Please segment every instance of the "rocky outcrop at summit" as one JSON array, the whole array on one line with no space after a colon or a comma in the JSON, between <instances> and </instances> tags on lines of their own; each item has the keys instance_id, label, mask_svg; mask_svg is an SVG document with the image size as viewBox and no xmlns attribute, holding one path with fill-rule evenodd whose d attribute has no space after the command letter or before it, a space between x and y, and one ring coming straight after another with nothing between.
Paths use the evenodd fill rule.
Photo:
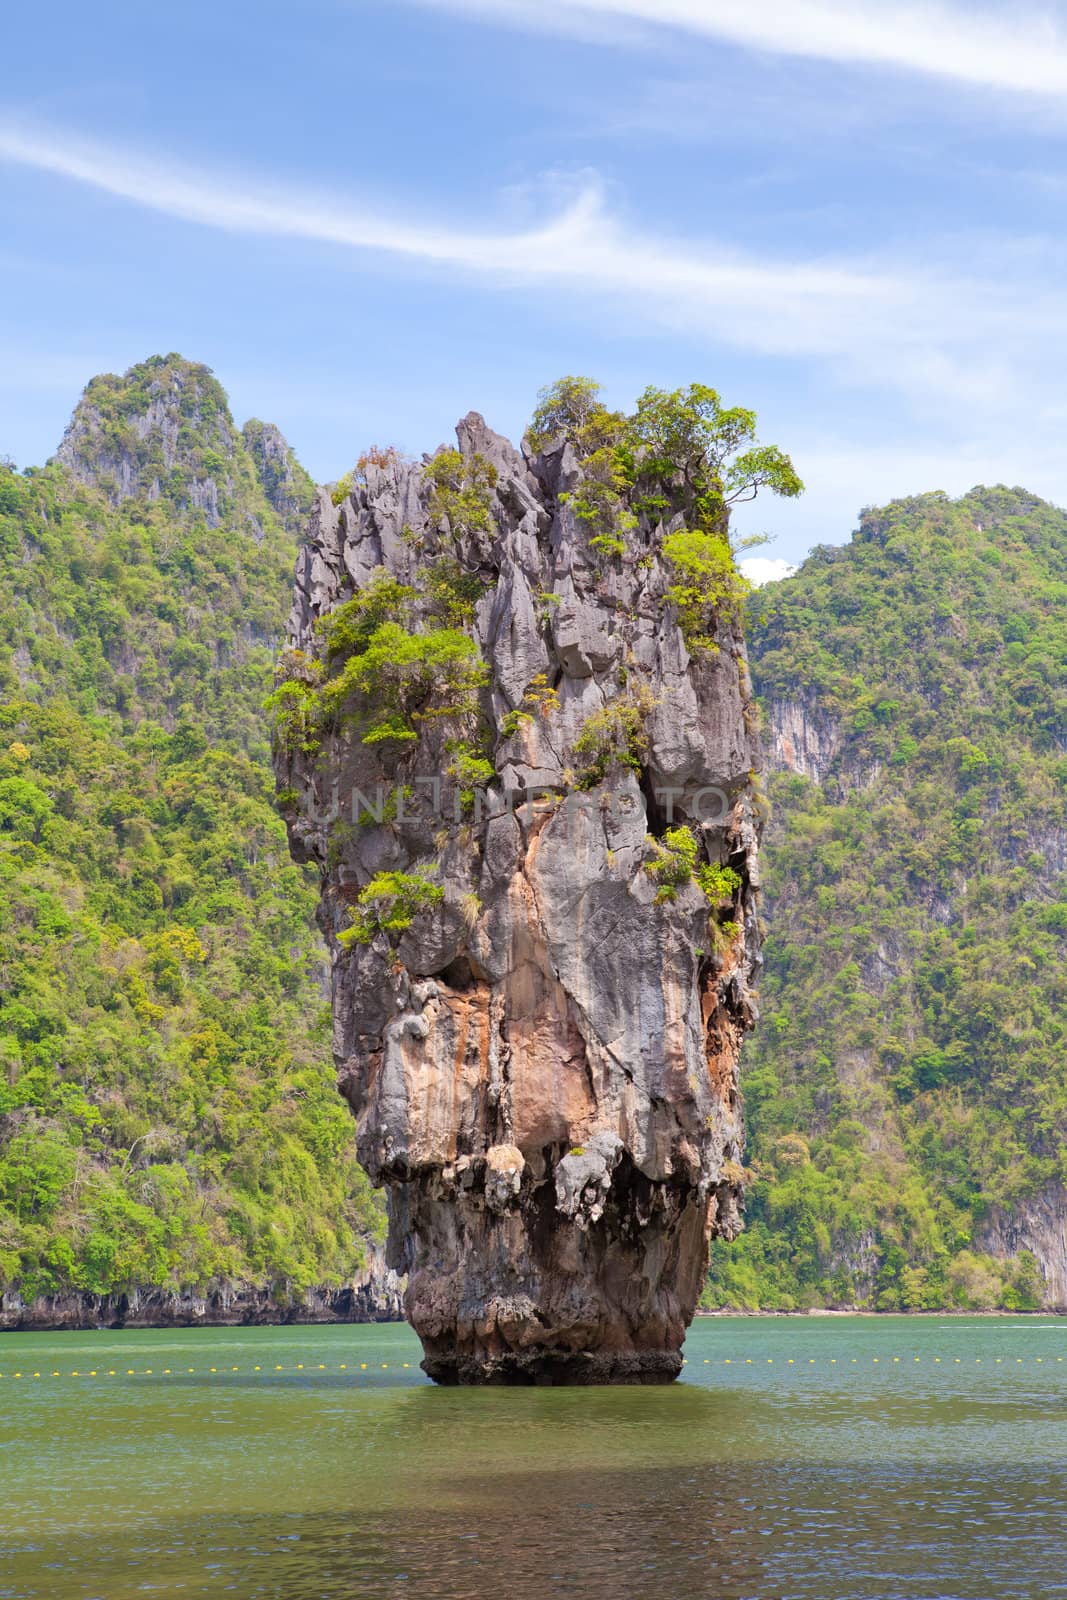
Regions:
<instances>
[{"instance_id":1,"label":"rocky outcrop at summit","mask_svg":"<svg viewBox=\"0 0 1067 1600\"><path fill-rule=\"evenodd\" d=\"M377 451L332 495L320 490L296 576L296 601L278 695L280 796L295 856L321 870L321 922L333 952L334 1045L341 1087L357 1118L360 1161L390 1195L390 1264L409 1275L405 1309L424 1345L426 1370L438 1381L663 1381L674 1377L705 1273L709 1240L740 1228L742 1127L736 1072L742 1037L755 1016L750 984L759 961L756 889L758 747L737 612L722 604L695 638L663 546L687 521L684 483L633 509L624 543L596 533L590 470L561 437L540 454L520 453L472 413L457 428L458 447L417 464Z\"/></svg>"}]
</instances>

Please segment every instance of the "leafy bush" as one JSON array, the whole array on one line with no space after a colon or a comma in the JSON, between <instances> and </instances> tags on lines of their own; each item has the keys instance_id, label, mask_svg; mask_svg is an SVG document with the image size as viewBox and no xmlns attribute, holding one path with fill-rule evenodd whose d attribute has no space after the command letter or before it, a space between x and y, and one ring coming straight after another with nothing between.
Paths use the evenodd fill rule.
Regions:
<instances>
[{"instance_id":1,"label":"leafy bush","mask_svg":"<svg viewBox=\"0 0 1067 1600\"><path fill-rule=\"evenodd\" d=\"M698 843L692 831L685 825L667 830L661 842L649 834L647 843L653 853L644 863L645 872L660 885L656 896L657 902L674 901L679 888L692 881L697 860Z\"/></svg>"},{"instance_id":2,"label":"leafy bush","mask_svg":"<svg viewBox=\"0 0 1067 1600\"><path fill-rule=\"evenodd\" d=\"M441 902L444 891L420 873L386 872L377 873L360 893L357 903L351 910L351 926L338 934L338 943L347 948L354 943L368 944L380 933L390 937L399 936L409 928L416 916Z\"/></svg>"},{"instance_id":3,"label":"leafy bush","mask_svg":"<svg viewBox=\"0 0 1067 1600\"><path fill-rule=\"evenodd\" d=\"M410 633L397 622L384 622L374 629L361 653L349 657L339 675L327 680L321 693L325 711L335 715L354 694L371 702L361 736L366 744L390 740L410 741L417 737L412 721L445 717L461 719L477 711L478 693L487 680L488 669L472 639L456 629L446 628Z\"/></svg>"},{"instance_id":4,"label":"leafy bush","mask_svg":"<svg viewBox=\"0 0 1067 1600\"><path fill-rule=\"evenodd\" d=\"M586 719L575 740L574 747L578 789L589 789L604 781L614 769L623 767L640 775L648 748L645 720L654 703L648 694L635 699L616 699Z\"/></svg>"},{"instance_id":5,"label":"leafy bush","mask_svg":"<svg viewBox=\"0 0 1067 1600\"><path fill-rule=\"evenodd\" d=\"M409 586L402 584L383 568L378 568L370 576L365 586L350 599L321 617L316 626L325 668L330 669L339 661L365 651L375 630L387 621L406 616L417 592Z\"/></svg>"},{"instance_id":6,"label":"leafy bush","mask_svg":"<svg viewBox=\"0 0 1067 1600\"><path fill-rule=\"evenodd\" d=\"M743 408L724 408L716 391L700 383L672 391L649 388L641 396L631 417L609 411L599 399L599 386L585 378L568 377L542 391L527 435L532 448L541 449L561 434L574 446L583 467L580 483L563 497L589 532L590 546L605 556L624 556L642 526L646 534L660 521L680 513L686 526L670 536L675 540L704 538L703 546L674 544L684 569L675 598L696 649L712 648L712 610L723 606L735 613L746 589L734 567L727 535L730 507L763 491L794 498L804 488L789 458L777 448L756 442L756 414Z\"/></svg>"},{"instance_id":7,"label":"leafy bush","mask_svg":"<svg viewBox=\"0 0 1067 1600\"><path fill-rule=\"evenodd\" d=\"M719 617L736 618L750 586L736 567L728 542L722 535L697 530L681 530L665 537L663 554L674 574L674 581L668 586L667 595L675 607L687 646L695 653L715 653L718 649L714 634Z\"/></svg>"},{"instance_id":8,"label":"leafy bush","mask_svg":"<svg viewBox=\"0 0 1067 1600\"><path fill-rule=\"evenodd\" d=\"M429 487L428 509L431 521L437 524L446 523L453 537L491 532L493 525L492 505L494 489L498 476L496 467L478 452L465 457L457 449L443 449L434 456L425 468L425 480Z\"/></svg>"},{"instance_id":9,"label":"leafy bush","mask_svg":"<svg viewBox=\"0 0 1067 1600\"><path fill-rule=\"evenodd\" d=\"M698 883L708 900L714 903L732 899L742 885L741 876L733 868L715 863L698 866L696 873Z\"/></svg>"},{"instance_id":10,"label":"leafy bush","mask_svg":"<svg viewBox=\"0 0 1067 1600\"><path fill-rule=\"evenodd\" d=\"M621 414L609 411L599 399L600 385L590 378L567 376L539 391L538 403L527 431L527 440L534 453L544 450L555 438L562 436L574 445L580 456L590 456L616 441L624 431L626 419Z\"/></svg>"},{"instance_id":11,"label":"leafy bush","mask_svg":"<svg viewBox=\"0 0 1067 1600\"><path fill-rule=\"evenodd\" d=\"M473 622L477 603L488 590L489 584L477 574L465 571L455 559L443 557L429 564L425 577L425 590L431 614L441 619L446 626L460 628Z\"/></svg>"},{"instance_id":12,"label":"leafy bush","mask_svg":"<svg viewBox=\"0 0 1067 1600\"><path fill-rule=\"evenodd\" d=\"M454 739L446 742L446 748L451 758L446 774L457 784L460 803L465 808L472 806L475 798L475 791L488 785L495 776L495 768L492 761L480 754L472 745L465 741Z\"/></svg>"},{"instance_id":13,"label":"leafy bush","mask_svg":"<svg viewBox=\"0 0 1067 1600\"><path fill-rule=\"evenodd\" d=\"M511 738L523 722L533 722L535 714L547 716L559 710L560 699L558 691L548 683L547 674L542 673L535 675L525 690L519 706L504 714L499 725L502 738Z\"/></svg>"},{"instance_id":14,"label":"leafy bush","mask_svg":"<svg viewBox=\"0 0 1067 1600\"><path fill-rule=\"evenodd\" d=\"M661 840L649 835L647 841L653 856L644 862L645 871L660 884L656 902L674 901L679 888L694 879L712 905L732 898L742 884L741 876L733 869L716 863L698 864L699 846L697 838L688 826L681 825L667 830Z\"/></svg>"}]
</instances>

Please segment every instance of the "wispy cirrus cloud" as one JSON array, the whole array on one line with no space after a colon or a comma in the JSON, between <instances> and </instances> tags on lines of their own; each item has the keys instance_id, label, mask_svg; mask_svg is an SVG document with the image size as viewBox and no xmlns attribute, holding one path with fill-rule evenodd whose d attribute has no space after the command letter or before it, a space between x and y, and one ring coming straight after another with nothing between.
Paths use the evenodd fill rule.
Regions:
<instances>
[{"instance_id":1,"label":"wispy cirrus cloud","mask_svg":"<svg viewBox=\"0 0 1067 1600\"><path fill-rule=\"evenodd\" d=\"M778 0L772 5L753 0L414 0L418 5L540 31L551 29L625 45L641 34L681 34L722 41L761 52L915 72L973 85L1046 96L1067 92L1067 24L1057 8L924 3L900 4L893 0Z\"/></svg>"},{"instance_id":2,"label":"wispy cirrus cloud","mask_svg":"<svg viewBox=\"0 0 1067 1600\"><path fill-rule=\"evenodd\" d=\"M549 290L596 303L597 315L629 331L662 328L760 354L824 360L846 381L1000 407L1029 365L1067 341L1067 310L1054 280L978 276L868 259L776 259L744 253L714 239L695 242L642 231L611 209L595 175L577 179L566 202L540 225L515 231L437 225L412 204L409 216L379 214L352 198L287 191L251 178L222 175L54 130L30 132L0 121L0 159L69 180L195 225L257 236L302 239L366 254L390 257L490 281L506 289Z\"/></svg>"}]
</instances>

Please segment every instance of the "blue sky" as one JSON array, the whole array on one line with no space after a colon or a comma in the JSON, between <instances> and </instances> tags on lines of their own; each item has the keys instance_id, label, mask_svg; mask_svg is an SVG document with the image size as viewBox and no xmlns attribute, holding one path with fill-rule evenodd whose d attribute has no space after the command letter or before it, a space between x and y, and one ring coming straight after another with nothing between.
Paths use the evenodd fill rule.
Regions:
<instances>
[{"instance_id":1,"label":"blue sky","mask_svg":"<svg viewBox=\"0 0 1067 1600\"><path fill-rule=\"evenodd\" d=\"M317 479L336 478L369 442L433 449L468 408L518 437L540 385L567 371L599 377L612 404L628 405L646 384L714 383L727 401L757 408L763 436L791 451L809 490L799 503L759 502L744 527L776 535L769 556L796 560L813 542L846 540L860 506L896 495L1005 479L1067 503L1067 295L1067 7L811 0L186 0L179 6L112 0L91 6L58 2L5 17L0 157L0 448L22 465L47 458L87 377L174 348L215 368L241 421L256 414L278 422Z\"/></svg>"}]
</instances>

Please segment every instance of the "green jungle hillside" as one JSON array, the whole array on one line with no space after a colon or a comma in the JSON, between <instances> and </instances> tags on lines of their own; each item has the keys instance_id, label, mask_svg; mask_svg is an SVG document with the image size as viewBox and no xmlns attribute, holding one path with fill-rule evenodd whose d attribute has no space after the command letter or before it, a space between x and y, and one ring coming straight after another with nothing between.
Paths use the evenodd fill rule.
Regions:
<instances>
[{"instance_id":1,"label":"green jungle hillside","mask_svg":"<svg viewBox=\"0 0 1067 1600\"><path fill-rule=\"evenodd\" d=\"M170 355L90 383L53 464L21 474L0 466L0 1285L9 1299L246 1287L285 1307L314 1287L349 1282L382 1224L378 1203L354 1158L351 1120L334 1090L323 955L313 922L315 889L289 861L284 827L275 810L263 705L289 600L295 548L313 488L275 428L254 422L236 431L222 390L207 370Z\"/></svg>"},{"instance_id":2,"label":"green jungle hillside","mask_svg":"<svg viewBox=\"0 0 1067 1600\"><path fill-rule=\"evenodd\" d=\"M755 1308L861 1305L885 1310L1067 1304L1063 1270L1067 1221L1067 838L1064 800L1067 754L1067 515L1021 491L995 487L954 500L936 493L866 512L849 547L816 549L797 574L752 597L749 649L775 770L770 785L774 813L763 857L767 930L760 1028L746 1047L744 1077L751 1173L747 1231L734 1247L715 1246L707 1303Z\"/></svg>"}]
</instances>

